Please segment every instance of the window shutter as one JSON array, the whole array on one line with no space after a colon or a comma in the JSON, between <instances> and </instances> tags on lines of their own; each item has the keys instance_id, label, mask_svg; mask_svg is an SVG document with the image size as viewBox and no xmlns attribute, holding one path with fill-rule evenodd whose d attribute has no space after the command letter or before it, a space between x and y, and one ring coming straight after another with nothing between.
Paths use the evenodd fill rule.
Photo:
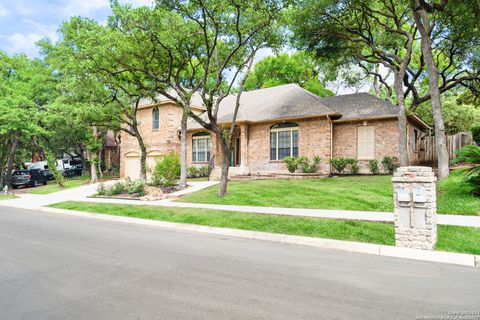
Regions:
<instances>
[{"instance_id":1,"label":"window shutter","mask_svg":"<svg viewBox=\"0 0 480 320\"><path fill-rule=\"evenodd\" d=\"M374 159L374 149L375 139L374 130L374 126L358 126L357 145L357 155L358 159Z\"/></svg>"}]
</instances>

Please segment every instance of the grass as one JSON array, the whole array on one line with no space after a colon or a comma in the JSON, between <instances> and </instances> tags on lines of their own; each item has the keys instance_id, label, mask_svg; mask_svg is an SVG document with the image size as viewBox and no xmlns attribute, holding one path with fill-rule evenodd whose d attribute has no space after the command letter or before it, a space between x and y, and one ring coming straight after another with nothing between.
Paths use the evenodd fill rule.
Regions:
<instances>
[{"instance_id":1,"label":"grass","mask_svg":"<svg viewBox=\"0 0 480 320\"><path fill-rule=\"evenodd\" d=\"M278 216L236 212L190 208L163 207L130 205L106 204L79 202L63 202L50 207L113 215L165 221L200 225L248 230L313 237L317 237L382 244L393 244L394 234L393 226L389 224L368 222L300 217Z\"/></svg>"},{"instance_id":2,"label":"grass","mask_svg":"<svg viewBox=\"0 0 480 320\"><path fill-rule=\"evenodd\" d=\"M164 207L76 202L63 202L50 207L120 216L124 216L155 220L219 227L304 236L363 242L387 245L394 245L394 228L392 224L376 222L300 217L279 216L203 209ZM475 254L480 254L480 228L475 228L438 225L437 250Z\"/></svg>"},{"instance_id":3,"label":"grass","mask_svg":"<svg viewBox=\"0 0 480 320\"><path fill-rule=\"evenodd\" d=\"M27 193L32 194L49 194L54 192L61 191L61 190L58 184L54 181L49 181L49 182L46 186L42 186L35 188L31 188L26 191ZM65 179L65 188L63 189L68 189L78 187L85 184L89 181L90 177L86 176L78 176L80 177L68 178L70 179Z\"/></svg>"},{"instance_id":4,"label":"grass","mask_svg":"<svg viewBox=\"0 0 480 320\"><path fill-rule=\"evenodd\" d=\"M343 177L316 179L266 180L234 181L229 183L228 194L224 197L217 197L218 186L213 186L181 197L178 201L185 202L242 205L264 206L298 208L315 208L374 211L393 211L391 177L387 176L353 176L351 177Z\"/></svg>"},{"instance_id":5,"label":"grass","mask_svg":"<svg viewBox=\"0 0 480 320\"><path fill-rule=\"evenodd\" d=\"M0 200L7 200L17 198L15 195L2 195L4 194L0 195Z\"/></svg>"},{"instance_id":6,"label":"grass","mask_svg":"<svg viewBox=\"0 0 480 320\"><path fill-rule=\"evenodd\" d=\"M181 197L178 201L184 202L241 205L264 206L295 208L312 208L369 211L380 211L393 212L393 196L391 176L349 176L317 179L279 180L264 180L234 181L229 184L229 193L224 197L217 197L218 186L213 186ZM480 215L480 198L469 194L470 187L462 180L461 172L454 171L449 178L438 183L437 212L443 214Z\"/></svg>"},{"instance_id":7,"label":"grass","mask_svg":"<svg viewBox=\"0 0 480 320\"><path fill-rule=\"evenodd\" d=\"M469 184L464 181L462 173L458 170L451 173L448 179L440 181L437 185L437 205L439 213L452 214L475 215L480 216L480 197L475 196L470 193L473 188Z\"/></svg>"}]
</instances>

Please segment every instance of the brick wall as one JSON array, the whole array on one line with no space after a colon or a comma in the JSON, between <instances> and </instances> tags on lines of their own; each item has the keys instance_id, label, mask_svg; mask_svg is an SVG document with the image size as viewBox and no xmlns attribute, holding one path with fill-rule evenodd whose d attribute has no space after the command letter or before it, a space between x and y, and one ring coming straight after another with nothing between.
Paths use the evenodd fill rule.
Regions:
<instances>
[{"instance_id":1,"label":"brick wall","mask_svg":"<svg viewBox=\"0 0 480 320\"><path fill-rule=\"evenodd\" d=\"M137 114L141 134L147 147L147 152L156 152L162 154L166 154L172 151L180 153L180 140L178 136L182 114L181 108L172 103L168 104L163 104L159 106L159 129L153 129L152 118L152 111L153 107L148 107L140 109ZM121 177L125 177L125 155L128 153L138 153L140 156L140 149L136 138L122 131L121 133L120 156L120 173Z\"/></svg>"},{"instance_id":2,"label":"brick wall","mask_svg":"<svg viewBox=\"0 0 480 320\"><path fill-rule=\"evenodd\" d=\"M357 157L357 127L366 125L375 127L375 143L374 158L380 162L386 156L394 156L399 157L398 138L398 124L396 119L384 119L382 120L354 121L350 122L335 122L333 128L333 157ZM412 123L409 123L408 130L408 147L411 164L415 164L418 158L417 153L413 151L413 129L417 128L421 134L421 129ZM367 166L369 160L359 160L360 173L368 173L370 172Z\"/></svg>"},{"instance_id":3,"label":"brick wall","mask_svg":"<svg viewBox=\"0 0 480 320\"><path fill-rule=\"evenodd\" d=\"M325 118L312 119L295 121L299 126L299 156L308 156L311 160L315 155L319 155L322 159L319 172L329 172L330 146L330 122ZM270 161L270 127L280 122L270 122L261 124L250 124L248 127L248 160L247 164L252 174L271 172L286 172L287 170L283 161Z\"/></svg>"}]
</instances>

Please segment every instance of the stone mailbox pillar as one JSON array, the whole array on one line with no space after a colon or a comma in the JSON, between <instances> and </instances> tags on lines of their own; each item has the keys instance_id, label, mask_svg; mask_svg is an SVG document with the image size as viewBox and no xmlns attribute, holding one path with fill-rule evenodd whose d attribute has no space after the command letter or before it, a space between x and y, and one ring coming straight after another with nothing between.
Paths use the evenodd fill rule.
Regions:
<instances>
[{"instance_id":1,"label":"stone mailbox pillar","mask_svg":"<svg viewBox=\"0 0 480 320\"><path fill-rule=\"evenodd\" d=\"M431 167L412 166L398 168L392 179L394 194L395 241L396 246L420 249L432 250L436 243L437 237L436 214L436 179Z\"/></svg>"}]
</instances>

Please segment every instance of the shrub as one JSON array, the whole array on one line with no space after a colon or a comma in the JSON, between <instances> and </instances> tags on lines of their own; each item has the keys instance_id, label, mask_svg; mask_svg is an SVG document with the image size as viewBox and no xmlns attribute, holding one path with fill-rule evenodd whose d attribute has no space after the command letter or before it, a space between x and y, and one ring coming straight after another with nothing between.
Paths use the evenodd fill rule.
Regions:
<instances>
[{"instance_id":1,"label":"shrub","mask_svg":"<svg viewBox=\"0 0 480 320\"><path fill-rule=\"evenodd\" d=\"M472 193L480 196L480 147L470 145L464 147L456 152L456 158L452 160L452 163L457 163L461 162L469 165L469 168L463 169L466 174L466 180L469 184L473 186Z\"/></svg>"},{"instance_id":2,"label":"shrub","mask_svg":"<svg viewBox=\"0 0 480 320\"><path fill-rule=\"evenodd\" d=\"M97 193L95 193L99 196L106 196L108 191L107 190L107 189L104 183L100 183L97 189Z\"/></svg>"},{"instance_id":3,"label":"shrub","mask_svg":"<svg viewBox=\"0 0 480 320\"><path fill-rule=\"evenodd\" d=\"M130 194L137 194L140 196L144 196L145 194L145 190L146 184L145 180L141 179L133 180L127 179L125 186L126 191Z\"/></svg>"},{"instance_id":4,"label":"shrub","mask_svg":"<svg viewBox=\"0 0 480 320\"><path fill-rule=\"evenodd\" d=\"M156 163L152 175L152 184L156 186L162 185L168 187L174 186L177 180L180 176L181 167L180 160L178 154L172 152L164 157L161 161Z\"/></svg>"},{"instance_id":5,"label":"shrub","mask_svg":"<svg viewBox=\"0 0 480 320\"><path fill-rule=\"evenodd\" d=\"M207 167L202 167L198 168L199 177L208 177L209 173L208 174L209 168Z\"/></svg>"},{"instance_id":6,"label":"shrub","mask_svg":"<svg viewBox=\"0 0 480 320\"><path fill-rule=\"evenodd\" d=\"M112 195L115 195L123 193L125 190L125 186L124 184L120 182L116 182L110 189Z\"/></svg>"},{"instance_id":7,"label":"shrub","mask_svg":"<svg viewBox=\"0 0 480 320\"><path fill-rule=\"evenodd\" d=\"M348 165L348 161L346 158L342 157L337 157L339 158L331 158L330 163L338 174L342 174L347 166Z\"/></svg>"},{"instance_id":8,"label":"shrub","mask_svg":"<svg viewBox=\"0 0 480 320\"><path fill-rule=\"evenodd\" d=\"M195 178L199 177L199 170L195 167L188 167L187 170L187 177L190 178Z\"/></svg>"},{"instance_id":9,"label":"shrub","mask_svg":"<svg viewBox=\"0 0 480 320\"><path fill-rule=\"evenodd\" d=\"M299 157L297 160L298 166L302 167L302 172L305 173L313 173L317 171L317 167L320 162L321 158L318 156L314 156L311 162L307 157Z\"/></svg>"},{"instance_id":10,"label":"shrub","mask_svg":"<svg viewBox=\"0 0 480 320\"><path fill-rule=\"evenodd\" d=\"M379 169L378 160L369 160L368 166L372 174L377 175L379 174Z\"/></svg>"},{"instance_id":11,"label":"shrub","mask_svg":"<svg viewBox=\"0 0 480 320\"><path fill-rule=\"evenodd\" d=\"M355 158L346 158L347 164L350 165L351 173L354 174L358 174L359 170L359 164L358 166L359 161Z\"/></svg>"},{"instance_id":12,"label":"shrub","mask_svg":"<svg viewBox=\"0 0 480 320\"><path fill-rule=\"evenodd\" d=\"M473 140L478 144L476 145L480 146L480 125L476 125L478 126L474 126L471 130L473 138Z\"/></svg>"},{"instance_id":13,"label":"shrub","mask_svg":"<svg viewBox=\"0 0 480 320\"><path fill-rule=\"evenodd\" d=\"M287 157L283 159L287 167L287 169L290 173L294 173L298 168L299 164L298 159L294 157Z\"/></svg>"},{"instance_id":14,"label":"shrub","mask_svg":"<svg viewBox=\"0 0 480 320\"><path fill-rule=\"evenodd\" d=\"M394 156L390 157L391 156L385 156L382 161L382 164L384 168L385 173L389 174L393 174L395 171L399 166L399 162L398 158Z\"/></svg>"},{"instance_id":15,"label":"shrub","mask_svg":"<svg viewBox=\"0 0 480 320\"><path fill-rule=\"evenodd\" d=\"M208 167L188 167L187 170L187 176L188 178L192 178L207 177L208 175Z\"/></svg>"}]
</instances>

